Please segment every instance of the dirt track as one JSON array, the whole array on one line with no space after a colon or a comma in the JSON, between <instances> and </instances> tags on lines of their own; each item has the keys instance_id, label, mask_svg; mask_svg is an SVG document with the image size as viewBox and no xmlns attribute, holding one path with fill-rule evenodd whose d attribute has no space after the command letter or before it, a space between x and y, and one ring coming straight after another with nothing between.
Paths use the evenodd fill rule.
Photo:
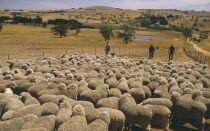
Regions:
<instances>
[{"instance_id":1,"label":"dirt track","mask_svg":"<svg viewBox=\"0 0 210 131\"><path fill-rule=\"evenodd\" d=\"M192 42L190 42L187 38L187 42L191 44L195 50L201 53L205 54L205 56L210 56L210 52L207 51L202 49Z\"/></svg>"}]
</instances>

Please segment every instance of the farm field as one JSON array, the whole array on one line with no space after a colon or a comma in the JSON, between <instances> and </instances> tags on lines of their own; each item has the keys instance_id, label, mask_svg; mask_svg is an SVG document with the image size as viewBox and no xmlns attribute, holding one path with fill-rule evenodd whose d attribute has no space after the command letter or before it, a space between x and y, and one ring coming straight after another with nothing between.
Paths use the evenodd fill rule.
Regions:
<instances>
[{"instance_id":1,"label":"farm field","mask_svg":"<svg viewBox=\"0 0 210 131\"><path fill-rule=\"evenodd\" d=\"M104 54L104 47L106 43L103 38L100 34L98 29L82 29L78 36L75 36L75 31L70 31L67 36L68 37L60 38L58 36L54 36L49 28L45 28L29 26L19 25L5 24L3 30L0 34L0 46L1 54L1 58L7 59L7 54L11 54L11 58L18 57L22 58L32 56L42 56L44 51L46 55L54 55L62 53L66 53L66 48L68 52L74 52L94 54ZM135 34L139 34L159 36L169 38L169 40L145 41L139 41L135 40L126 45L121 39L114 38L110 40L111 45L113 50L116 54L121 56L125 55L132 58L148 57L148 53L140 53L148 50L148 47L152 44L155 46L159 46L160 48L155 54L154 59L160 59L166 61L168 58L168 53L167 55L168 47L173 43L175 47L179 48L175 55L174 60L183 61L190 61L191 59L185 56L184 52L182 51L185 41L181 33L170 31L163 31L159 32L149 31L139 31Z\"/></svg>"}]
</instances>

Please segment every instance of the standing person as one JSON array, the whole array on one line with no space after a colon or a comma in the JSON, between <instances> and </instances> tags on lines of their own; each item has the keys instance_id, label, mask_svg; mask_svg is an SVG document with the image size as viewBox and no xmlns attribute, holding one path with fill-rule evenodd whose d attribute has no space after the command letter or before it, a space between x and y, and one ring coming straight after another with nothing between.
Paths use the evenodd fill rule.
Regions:
<instances>
[{"instance_id":1,"label":"standing person","mask_svg":"<svg viewBox=\"0 0 210 131\"><path fill-rule=\"evenodd\" d=\"M155 48L151 43L151 46L149 48L149 59L152 59L153 57L154 51L155 53Z\"/></svg>"},{"instance_id":2,"label":"standing person","mask_svg":"<svg viewBox=\"0 0 210 131\"><path fill-rule=\"evenodd\" d=\"M108 54L111 49L111 45L109 43L108 41L105 47L105 51L106 57Z\"/></svg>"},{"instance_id":3,"label":"standing person","mask_svg":"<svg viewBox=\"0 0 210 131\"><path fill-rule=\"evenodd\" d=\"M175 48L172 43L170 47L169 48L169 52L168 50L169 56L169 61L172 60L173 60L173 55L175 52Z\"/></svg>"}]
</instances>

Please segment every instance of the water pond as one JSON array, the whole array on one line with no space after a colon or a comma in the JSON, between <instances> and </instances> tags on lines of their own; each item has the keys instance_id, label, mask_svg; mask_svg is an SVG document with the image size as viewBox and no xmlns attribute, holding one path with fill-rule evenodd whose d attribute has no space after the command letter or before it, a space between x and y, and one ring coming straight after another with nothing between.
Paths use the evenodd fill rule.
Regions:
<instances>
[{"instance_id":1,"label":"water pond","mask_svg":"<svg viewBox=\"0 0 210 131\"><path fill-rule=\"evenodd\" d=\"M148 41L155 40L168 40L168 38L156 36L142 35L135 35L136 38L134 40Z\"/></svg>"}]
</instances>

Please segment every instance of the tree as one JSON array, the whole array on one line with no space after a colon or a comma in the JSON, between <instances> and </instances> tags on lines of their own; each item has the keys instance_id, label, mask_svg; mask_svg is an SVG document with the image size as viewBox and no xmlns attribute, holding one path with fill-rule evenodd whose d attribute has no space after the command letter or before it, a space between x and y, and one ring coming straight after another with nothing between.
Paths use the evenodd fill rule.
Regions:
<instances>
[{"instance_id":1,"label":"tree","mask_svg":"<svg viewBox=\"0 0 210 131\"><path fill-rule=\"evenodd\" d=\"M163 25L168 25L168 21L164 18L166 17L160 17L160 24Z\"/></svg>"},{"instance_id":2,"label":"tree","mask_svg":"<svg viewBox=\"0 0 210 131\"><path fill-rule=\"evenodd\" d=\"M110 27L105 26L100 28L100 33L104 38L105 41L112 39L110 38L113 37L113 29Z\"/></svg>"},{"instance_id":3,"label":"tree","mask_svg":"<svg viewBox=\"0 0 210 131\"><path fill-rule=\"evenodd\" d=\"M60 35L60 37L61 39L64 35L64 38L68 32L69 26L67 24L59 23L59 24L54 26L52 29L52 30L55 36L56 35Z\"/></svg>"},{"instance_id":4,"label":"tree","mask_svg":"<svg viewBox=\"0 0 210 131\"><path fill-rule=\"evenodd\" d=\"M3 27L2 23L1 25L0 23L0 33L2 31Z\"/></svg>"},{"instance_id":5,"label":"tree","mask_svg":"<svg viewBox=\"0 0 210 131\"><path fill-rule=\"evenodd\" d=\"M143 19L141 23L142 28L143 27L146 27L150 25L150 23L145 19Z\"/></svg>"},{"instance_id":6,"label":"tree","mask_svg":"<svg viewBox=\"0 0 210 131\"><path fill-rule=\"evenodd\" d=\"M121 32L118 31L118 36L116 37L123 39L123 42L124 40L127 45L128 41L131 41L134 37L135 39L134 33L135 35L136 27L135 26L129 25L123 25L120 29L123 31Z\"/></svg>"},{"instance_id":7,"label":"tree","mask_svg":"<svg viewBox=\"0 0 210 131\"><path fill-rule=\"evenodd\" d=\"M184 29L183 30L183 34L187 40L188 37L192 37L192 30L190 28L186 28Z\"/></svg>"},{"instance_id":8,"label":"tree","mask_svg":"<svg viewBox=\"0 0 210 131\"><path fill-rule=\"evenodd\" d=\"M158 22L158 18L153 15L150 17L151 23L151 24L155 24L154 25Z\"/></svg>"},{"instance_id":9,"label":"tree","mask_svg":"<svg viewBox=\"0 0 210 131\"><path fill-rule=\"evenodd\" d=\"M202 43L204 39L208 39L208 32L206 31L201 31L200 34L199 39L200 37L200 42Z\"/></svg>"}]
</instances>

